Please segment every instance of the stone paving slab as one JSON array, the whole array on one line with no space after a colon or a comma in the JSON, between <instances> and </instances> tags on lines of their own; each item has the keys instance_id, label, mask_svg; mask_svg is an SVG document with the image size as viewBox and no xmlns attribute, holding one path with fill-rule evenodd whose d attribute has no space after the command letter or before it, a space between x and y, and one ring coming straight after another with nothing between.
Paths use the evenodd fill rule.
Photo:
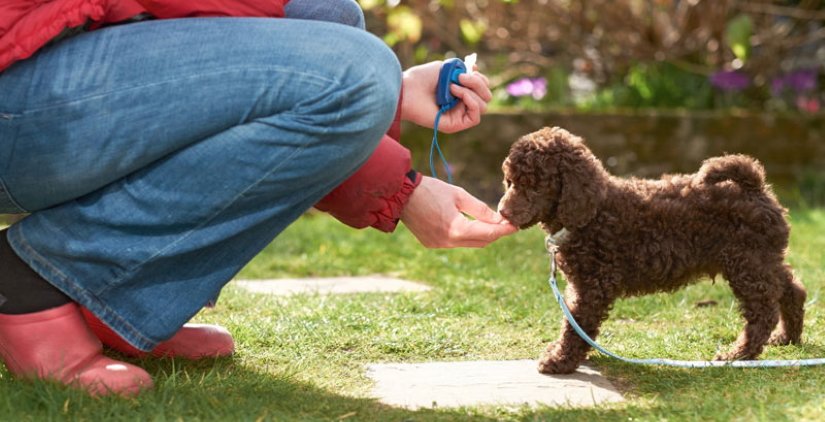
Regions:
<instances>
[{"instance_id":1,"label":"stone paving slab","mask_svg":"<svg viewBox=\"0 0 825 422\"><path fill-rule=\"evenodd\" d=\"M303 278L299 279L240 280L234 280L235 284L253 293L262 293L281 296L300 294L328 294L379 293L414 292L429 291L430 287L423 284L405 280L380 276L366 276L362 277Z\"/></svg>"},{"instance_id":2,"label":"stone paving slab","mask_svg":"<svg viewBox=\"0 0 825 422\"><path fill-rule=\"evenodd\" d=\"M544 375L537 372L537 362L532 360L504 361L437 362L410 364L371 364L367 366L367 375L374 380L373 396L385 404L415 409L420 408L489 405L539 405L585 407L598 404L622 401L622 396L612 384L597 371L583 365L575 373L567 375Z\"/></svg>"}]
</instances>

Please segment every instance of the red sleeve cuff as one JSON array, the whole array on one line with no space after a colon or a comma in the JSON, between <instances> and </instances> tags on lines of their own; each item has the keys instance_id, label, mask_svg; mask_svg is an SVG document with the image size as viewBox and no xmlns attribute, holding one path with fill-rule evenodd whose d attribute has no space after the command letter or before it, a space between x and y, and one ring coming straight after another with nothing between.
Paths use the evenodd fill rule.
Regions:
<instances>
[{"instance_id":1,"label":"red sleeve cuff","mask_svg":"<svg viewBox=\"0 0 825 422\"><path fill-rule=\"evenodd\" d=\"M384 136L373 154L362 167L315 205L317 209L327 212L342 222L356 228L372 227L387 232L393 231L411 194L421 181L422 177L419 173L411 170L409 151L388 136Z\"/></svg>"},{"instance_id":2,"label":"red sleeve cuff","mask_svg":"<svg viewBox=\"0 0 825 422\"><path fill-rule=\"evenodd\" d=\"M414 170L411 170L404 179L402 186L396 194L387 199L387 206L376 213L376 221L370 226L385 232L393 232L399 222L401 214L411 195L417 186L422 182L422 175Z\"/></svg>"}]
</instances>

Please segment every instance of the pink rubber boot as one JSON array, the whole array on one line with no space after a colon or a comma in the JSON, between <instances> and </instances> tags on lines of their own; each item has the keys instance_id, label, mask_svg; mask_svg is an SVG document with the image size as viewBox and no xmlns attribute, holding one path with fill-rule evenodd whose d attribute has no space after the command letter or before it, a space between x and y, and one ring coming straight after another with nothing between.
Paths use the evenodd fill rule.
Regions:
<instances>
[{"instance_id":1,"label":"pink rubber boot","mask_svg":"<svg viewBox=\"0 0 825 422\"><path fill-rule=\"evenodd\" d=\"M161 343L150 352L144 352L132 346L128 343L85 308L81 308L82 313L89 327L103 344L125 355L133 357L144 357L150 354L156 357L179 357L194 360L204 358L210 358L230 356L234 353L234 341L230 333L223 327L217 325L195 324L186 324L170 339Z\"/></svg>"},{"instance_id":2,"label":"pink rubber boot","mask_svg":"<svg viewBox=\"0 0 825 422\"><path fill-rule=\"evenodd\" d=\"M85 390L94 396L116 394L129 397L154 386L150 375L139 367L102 356L102 344L88 328L77 305L71 303L39 312L16 315L0 314L0 355L11 373L17 377L28 379L43 379L56 381L65 385Z\"/></svg>"}]
</instances>

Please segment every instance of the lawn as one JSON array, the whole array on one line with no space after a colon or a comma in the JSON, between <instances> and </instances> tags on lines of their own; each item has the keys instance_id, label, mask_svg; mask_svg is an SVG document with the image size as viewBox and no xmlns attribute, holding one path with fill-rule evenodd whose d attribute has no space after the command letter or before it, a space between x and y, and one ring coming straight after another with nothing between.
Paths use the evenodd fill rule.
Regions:
<instances>
[{"instance_id":1,"label":"lawn","mask_svg":"<svg viewBox=\"0 0 825 422\"><path fill-rule=\"evenodd\" d=\"M482 407L410 411L388 407L368 398L370 384L363 365L375 362L410 362L493 359L535 359L557 334L561 313L547 285L548 263L540 229L526 230L480 250L425 250L402 226L392 235L370 230L355 231L322 214L308 214L295 223L242 271L238 278L263 278L383 274L423 282L434 288L425 293L276 298L247 293L230 284L224 291L217 308L200 313L197 321L221 323L234 332L238 352L233 358L196 362L169 359L135 361L152 372L158 388L133 400L89 398L83 394L43 383L19 383L0 371L0 404L3 420L363 420L386 421L519 420L703 420L825 420L825 367L778 369L682 369L634 366L592 352L591 363L620 387L627 401L591 409L507 407ZM639 358L708 359L735 339L743 324L726 282L705 280L676 293L621 300L614 308L599 340L607 348L622 355ZM791 264L809 291L803 345L766 348L764 359L793 359L825 357L825 306L820 299L825 282L825 208L792 211ZM715 306L696 307L696 303L713 299Z\"/></svg>"}]
</instances>

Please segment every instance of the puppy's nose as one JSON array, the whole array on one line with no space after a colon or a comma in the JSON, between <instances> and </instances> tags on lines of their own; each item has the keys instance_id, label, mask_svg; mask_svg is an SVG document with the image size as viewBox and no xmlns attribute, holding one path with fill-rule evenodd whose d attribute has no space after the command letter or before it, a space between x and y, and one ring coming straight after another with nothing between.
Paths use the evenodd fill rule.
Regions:
<instances>
[{"instance_id":1,"label":"puppy's nose","mask_svg":"<svg viewBox=\"0 0 825 422\"><path fill-rule=\"evenodd\" d=\"M511 214L509 210L505 207L502 206L502 203L499 203L497 212L509 221Z\"/></svg>"}]
</instances>

